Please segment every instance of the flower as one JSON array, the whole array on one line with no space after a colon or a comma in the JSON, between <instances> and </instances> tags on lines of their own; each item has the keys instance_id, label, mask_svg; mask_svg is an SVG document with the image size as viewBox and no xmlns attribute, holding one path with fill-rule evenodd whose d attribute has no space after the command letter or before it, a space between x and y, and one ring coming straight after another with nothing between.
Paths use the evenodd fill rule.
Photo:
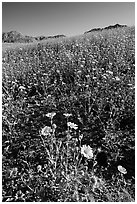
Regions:
<instances>
[{"instance_id":1,"label":"flower","mask_svg":"<svg viewBox=\"0 0 137 204\"><path fill-rule=\"evenodd\" d=\"M72 114L66 113L62 114L66 117L68 117L72 116Z\"/></svg>"},{"instance_id":2,"label":"flower","mask_svg":"<svg viewBox=\"0 0 137 204\"><path fill-rule=\"evenodd\" d=\"M116 81L120 81L120 79L117 75L115 78Z\"/></svg>"},{"instance_id":3,"label":"flower","mask_svg":"<svg viewBox=\"0 0 137 204\"><path fill-rule=\"evenodd\" d=\"M81 134L80 136L79 134L79 139L82 140L83 136L83 134Z\"/></svg>"},{"instance_id":4,"label":"flower","mask_svg":"<svg viewBox=\"0 0 137 204\"><path fill-rule=\"evenodd\" d=\"M117 167L120 173L121 172L123 174L127 174L127 170L123 167L120 165Z\"/></svg>"},{"instance_id":5,"label":"flower","mask_svg":"<svg viewBox=\"0 0 137 204\"><path fill-rule=\"evenodd\" d=\"M19 89L23 90L27 89L23 86L20 86Z\"/></svg>"},{"instance_id":6,"label":"flower","mask_svg":"<svg viewBox=\"0 0 137 204\"><path fill-rule=\"evenodd\" d=\"M112 75L113 75L113 72L109 70L106 70L106 73L108 73Z\"/></svg>"},{"instance_id":7,"label":"flower","mask_svg":"<svg viewBox=\"0 0 137 204\"><path fill-rule=\"evenodd\" d=\"M83 71L79 70L78 69L77 74L81 74L82 72Z\"/></svg>"},{"instance_id":8,"label":"flower","mask_svg":"<svg viewBox=\"0 0 137 204\"><path fill-rule=\"evenodd\" d=\"M54 134L57 127L57 125L55 124L52 125L53 133Z\"/></svg>"},{"instance_id":9,"label":"flower","mask_svg":"<svg viewBox=\"0 0 137 204\"><path fill-rule=\"evenodd\" d=\"M89 146L83 145L81 148L81 154L88 159L92 159L93 157L93 149L88 145Z\"/></svg>"},{"instance_id":10,"label":"flower","mask_svg":"<svg viewBox=\"0 0 137 204\"><path fill-rule=\"evenodd\" d=\"M103 74L102 77L106 79L107 79L107 75L105 74Z\"/></svg>"},{"instance_id":11,"label":"flower","mask_svg":"<svg viewBox=\"0 0 137 204\"><path fill-rule=\"evenodd\" d=\"M12 97L7 97L8 102L9 101L12 100Z\"/></svg>"},{"instance_id":12,"label":"flower","mask_svg":"<svg viewBox=\"0 0 137 204\"><path fill-rule=\"evenodd\" d=\"M90 77L89 73L88 75L86 75L87 78L91 78Z\"/></svg>"},{"instance_id":13,"label":"flower","mask_svg":"<svg viewBox=\"0 0 137 204\"><path fill-rule=\"evenodd\" d=\"M12 177L17 176L18 170L18 168L16 166L14 169L13 167L10 171L10 176L14 176Z\"/></svg>"},{"instance_id":14,"label":"flower","mask_svg":"<svg viewBox=\"0 0 137 204\"><path fill-rule=\"evenodd\" d=\"M52 131L51 127L47 126L46 126L41 130L41 134L45 136L46 136L50 135Z\"/></svg>"},{"instance_id":15,"label":"flower","mask_svg":"<svg viewBox=\"0 0 137 204\"><path fill-rule=\"evenodd\" d=\"M47 113L46 116L52 119L56 114L55 112L50 112L52 113Z\"/></svg>"},{"instance_id":16,"label":"flower","mask_svg":"<svg viewBox=\"0 0 137 204\"><path fill-rule=\"evenodd\" d=\"M57 126L56 124L53 124L52 127L54 130L58 127Z\"/></svg>"},{"instance_id":17,"label":"flower","mask_svg":"<svg viewBox=\"0 0 137 204\"><path fill-rule=\"evenodd\" d=\"M57 69L56 72L60 74L60 70Z\"/></svg>"},{"instance_id":18,"label":"flower","mask_svg":"<svg viewBox=\"0 0 137 204\"><path fill-rule=\"evenodd\" d=\"M97 68L92 68L93 71L97 70Z\"/></svg>"},{"instance_id":19,"label":"flower","mask_svg":"<svg viewBox=\"0 0 137 204\"><path fill-rule=\"evenodd\" d=\"M78 130L78 126L76 124L69 122L67 123L68 127L69 127L76 130L77 128Z\"/></svg>"},{"instance_id":20,"label":"flower","mask_svg":"<svg viewBox=\"0 0 137 204\"><path fill-rule=\"evenodd\" d=\"M37 171L40 172L42 171L42 166L40 165L37 166Z\"/></svg>"}]
</instances>

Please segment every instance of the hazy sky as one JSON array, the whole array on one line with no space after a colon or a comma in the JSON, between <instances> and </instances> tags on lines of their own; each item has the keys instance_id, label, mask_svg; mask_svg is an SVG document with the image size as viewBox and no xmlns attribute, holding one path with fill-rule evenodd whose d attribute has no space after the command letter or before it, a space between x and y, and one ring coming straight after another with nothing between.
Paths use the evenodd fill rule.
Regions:
<instances>
[{"instance_id":1,"label":"hazy sky","mask_svg":"<svg viewBox=\"0 0 137 204\"><path fill-rule=\"evenodd\" d=\"M84 32L96 27L104 27L110 25L117 24L115 23L130 25L128 26L135 25L135 3L131 2L3 2L2 5L2 31L8 31L15 30L22 33L22 34L34 36L44 35L47 36L52 35L63 34L69 36L83 34Z\"/></svg>"}]
</instances>

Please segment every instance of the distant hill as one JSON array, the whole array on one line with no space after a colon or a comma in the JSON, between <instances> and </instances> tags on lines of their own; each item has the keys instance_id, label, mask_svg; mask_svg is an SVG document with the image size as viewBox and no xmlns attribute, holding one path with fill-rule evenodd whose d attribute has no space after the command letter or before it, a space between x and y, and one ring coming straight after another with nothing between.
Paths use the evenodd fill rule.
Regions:
<instances>
[{"instance_id":1,"label":"distant hill","mask_svg":"<svg viewBox=\"0 0 137 204\"><path fill-rule=\"evenodd\" d=\"M112 25L102 28L95 28L85 32L84 34L85 34L95 31L99 31L113 29L118 28L127 27L127 25L126 25L114 24L116 25Z\"/></svg>"},{"instance_id":2,"label":"distant hill","mask_svg":"<svg viewBox=\"0 0 137 204\"><path fill-rule=\"evenodd\" d=\"M64 35L57 35L53 36L49 36L46 38L58 38L67 37Z\"/></svg>"},{"instance_id":3,"label":"distant hill","mask_svg":"<svg viewBox=\"0 0 137 204\"><path fill-rule=\"evenodd\" d=\"M5 43L27 43L39 41L44 40L46 40L50 38L54 38L52 39L56 38L67 37L64 35L60 35L50 36L44 37L46 36L31 37L33 36L25 36L20 33L16 31L11 31L9 32L2 32L2 42Z\"/></svg>"},{"instance_id":4,"label":"distant hill","mask_svg":"<svg viewBox=\"0 0 137 204\"><path fill-rule=\"evenodd\" d=\"M107 27L103 28L106 29L111 29L118 28L127 27L127 25L126 25L114 24L116 25L111 25Z\"/></svg>"},{"instance_id":5,"label":"distant hill","mask_svg":"<svg viewBox=\"0 0 137 204\"><path fill-rule=\"evenodd\" d=\"M38 41L50 39L54 38L52 39L57 38L67 37L64 35L57 35L53 36L49 36L45 37L46 36L39 36L34 38Z\"/></svg>"},{"instance_id":6,"label":"distant hill","mask_svg":"<svg viewBox=\"0 0 137 204\"><path fill-rule=\"evenodd\" d=\"M20 33L16 31L12 31L8 32L3 32L2 35L2 42L11 43L15 43L16 42L21 43L25 43L34 42L35 40L35 38L30 36L25 36Z\"/></svg>"}]
</instances>

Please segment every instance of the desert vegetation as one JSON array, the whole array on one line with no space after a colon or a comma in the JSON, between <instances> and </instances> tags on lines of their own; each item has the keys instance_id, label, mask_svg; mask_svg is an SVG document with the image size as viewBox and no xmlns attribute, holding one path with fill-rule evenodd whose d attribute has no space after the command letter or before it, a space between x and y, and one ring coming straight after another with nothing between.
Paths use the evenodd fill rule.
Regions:
<instances>
[{"instance_id":1,"label":"desert vegetation","mask_svg":"<svg viewBox=\"0 0 137 204\"><path fill-rule=\"evenodd\" d=\"M2 186L3 202L7 201L16 202L67 202L71 201L76 202L130 202L135 201L135 27L124 27L108 30L98 31L75 37L68 38L64 38L54 41L50 41L4 50L2 58L2 117Z\"/></svg>"}]
</instances>

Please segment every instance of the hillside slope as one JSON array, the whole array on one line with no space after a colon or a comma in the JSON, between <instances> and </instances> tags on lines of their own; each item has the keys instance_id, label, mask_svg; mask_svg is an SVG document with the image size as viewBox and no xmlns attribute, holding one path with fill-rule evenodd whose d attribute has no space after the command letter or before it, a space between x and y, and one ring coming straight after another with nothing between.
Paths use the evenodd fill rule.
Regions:
<instances>
[{"instance_id":1,"label":"hillside slope","mask_svg":"<svg viewBox=\"0 0 137 204\"><path fill-rule=\"evenodd\" d=\"M39 43L13 49L7 49L2 54L2 154L2 191L3 201L21 202L127 202L131 202L135 201L135 27L125 27L123 28L110 29L97 32L92 32L78 37L62 38L58 40L48 41L43 41Z\"/></svg>"}]
</instances>

